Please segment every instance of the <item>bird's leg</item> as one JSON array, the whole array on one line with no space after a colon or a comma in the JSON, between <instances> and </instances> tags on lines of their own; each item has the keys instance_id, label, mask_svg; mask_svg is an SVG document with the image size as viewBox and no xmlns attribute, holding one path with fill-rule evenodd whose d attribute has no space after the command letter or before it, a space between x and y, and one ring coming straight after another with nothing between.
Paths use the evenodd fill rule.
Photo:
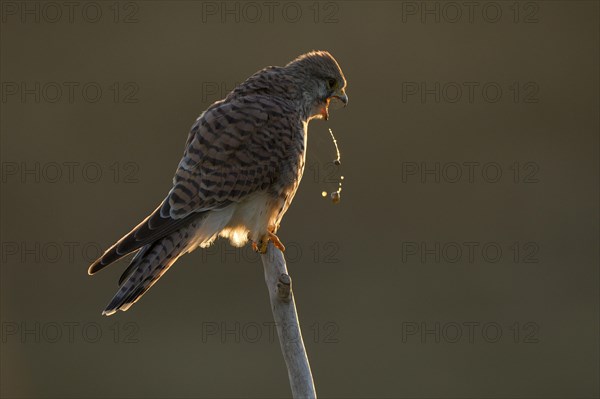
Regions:
<instances>
[{"instance_id":1,"label":"bird's leg","mask_svg":"<svg viewBox=\"0 0 600 399\"><path fill-rule=\"evenodd\" d=\"M268 233L262 236L258 243L252 241L252 246L253 250L259 253L264 254L266 253L268 244L269 241L273 242L274 246L281 250L283 252L285 251L285 247L274 232L277 229L274 227L268 227Z\"/></svg>"}]
</instances>

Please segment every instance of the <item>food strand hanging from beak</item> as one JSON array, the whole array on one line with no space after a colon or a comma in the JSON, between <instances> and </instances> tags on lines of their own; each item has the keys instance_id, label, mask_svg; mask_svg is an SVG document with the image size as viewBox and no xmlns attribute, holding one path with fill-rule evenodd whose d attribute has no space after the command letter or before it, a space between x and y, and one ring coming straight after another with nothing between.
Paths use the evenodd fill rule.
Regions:
<instances>
[{"instance_id":1,"label":"food strand hanging from beak","mask_svg":"<svg viewBox=\"0 0 600 399\"><path fill-rule=\"evenodd\" d=\"M341 157L337 141L330 127L329 129L328 129L335 147L336 151L337 158L333 161L336 166L339 166L341 163Z\"/></svg>"},{"instance_id":2,"label":"food strand hanging from beak","mask_svg":"<svg viewBox=\"0 0 600 399\"><path fill-rule=\"evenodd\" d=\"M340 180L339 182L337 191L331 192L330 197L333 203L336 204L341 201L342 181L344 180L344 176L340 176ZM336 154L337 158L332 162L337 166L341 165L341 156L337 142L337 141L331 129L328 128L330 134L336 150ZM327 191L321 192L323 198L327 197Z\"/></svg>"}]
</instances>

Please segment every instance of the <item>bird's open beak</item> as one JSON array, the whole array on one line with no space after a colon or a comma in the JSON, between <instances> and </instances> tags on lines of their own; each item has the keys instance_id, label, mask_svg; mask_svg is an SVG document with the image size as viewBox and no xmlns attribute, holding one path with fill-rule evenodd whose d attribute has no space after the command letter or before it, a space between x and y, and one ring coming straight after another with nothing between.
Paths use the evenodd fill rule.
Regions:
<instances>
[{"instance_id":1,"label":"bird's open beak","mask_svg":"<svg viewBox=\"0 0 600 399\"><path fill-rule=\"evenodd\" d=\"M333 94L332 97L335 98L339 99L344 105L344 107L347 106L348 102L348 97L344 89L340 89Z\"/></svg>"},{"instance_id":2,"label":"bird's open beak","mask_svg":"<svg viewBox=\"0 0 600 399\"><path fill-rule=\"evenodd\" d=\"M348 97L344 89L341 89L336 91L326 98L324 103L319 110L323 120L329 120L329 109L328 109L332 99L336 99L343 103L344 107L348 104Z\"/></svg>"}]
</instances>

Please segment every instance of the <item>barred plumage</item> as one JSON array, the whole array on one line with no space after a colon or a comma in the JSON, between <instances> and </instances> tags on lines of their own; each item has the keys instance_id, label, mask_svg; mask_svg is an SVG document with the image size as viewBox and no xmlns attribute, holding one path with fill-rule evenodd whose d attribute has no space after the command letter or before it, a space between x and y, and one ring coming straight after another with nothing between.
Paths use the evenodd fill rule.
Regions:
<instances>
[{"instance_id":1,"label":"barred plumage","mask_svg":"<svg viewBox=\"0 0 600 399\"><path fill-rule=\"evenodd\" d=\"M284 67L269 67L259 71L233 90L226 98L211 105L195 122L188 137L183 155L173 179L173 188L154 212L104 253L89 269L89 274L93 274L113 262L134 251L138 252L119 281L121 287L103 313L109 315L118 310L126 310L150 288L182 254L210 244L217 236L228 238L234 246L242 246L249 239L263 250L269 238L280 245L275 233L298 188L304 169L308 121L317 118L327 119L329 100L336 98L347 104L345 91L346 81L337 63L328 52L312 52L299 57Z\"/></svg>"}]
</instances>

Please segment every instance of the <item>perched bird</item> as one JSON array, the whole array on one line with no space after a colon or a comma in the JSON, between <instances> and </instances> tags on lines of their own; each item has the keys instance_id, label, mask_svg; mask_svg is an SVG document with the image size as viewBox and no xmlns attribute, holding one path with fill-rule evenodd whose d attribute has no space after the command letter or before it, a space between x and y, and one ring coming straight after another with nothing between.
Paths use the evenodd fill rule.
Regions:
<instances>
[{"instance_id":1,"label":"perched bird","mask_svg":"<svg viewBox=\"0 0 600 399\"><path fill-rule=\"evenodd\" d=\"M268 67L260 70L234 89L222 100L216 102L203 112L193 125L186 141L184 153L173 179L173 187L154 212L112 246L88 268L91 275L132 252L138 251L119 280L119 289L104 311L104 315L112 315L118 310L125 311L141 297L169 268L181 255L209 245L219 236L229 239L233 246L242 246L250 240L254 249L265 254L269 240L282 251L284 247L276 235L277 229L295 194L304 170L308 123L314 119L328 119L330 101L335 100L347 105L346 80L336 60L327 51L313 51L298 57L283 67Z\"/></svg>"}]
</instances>

